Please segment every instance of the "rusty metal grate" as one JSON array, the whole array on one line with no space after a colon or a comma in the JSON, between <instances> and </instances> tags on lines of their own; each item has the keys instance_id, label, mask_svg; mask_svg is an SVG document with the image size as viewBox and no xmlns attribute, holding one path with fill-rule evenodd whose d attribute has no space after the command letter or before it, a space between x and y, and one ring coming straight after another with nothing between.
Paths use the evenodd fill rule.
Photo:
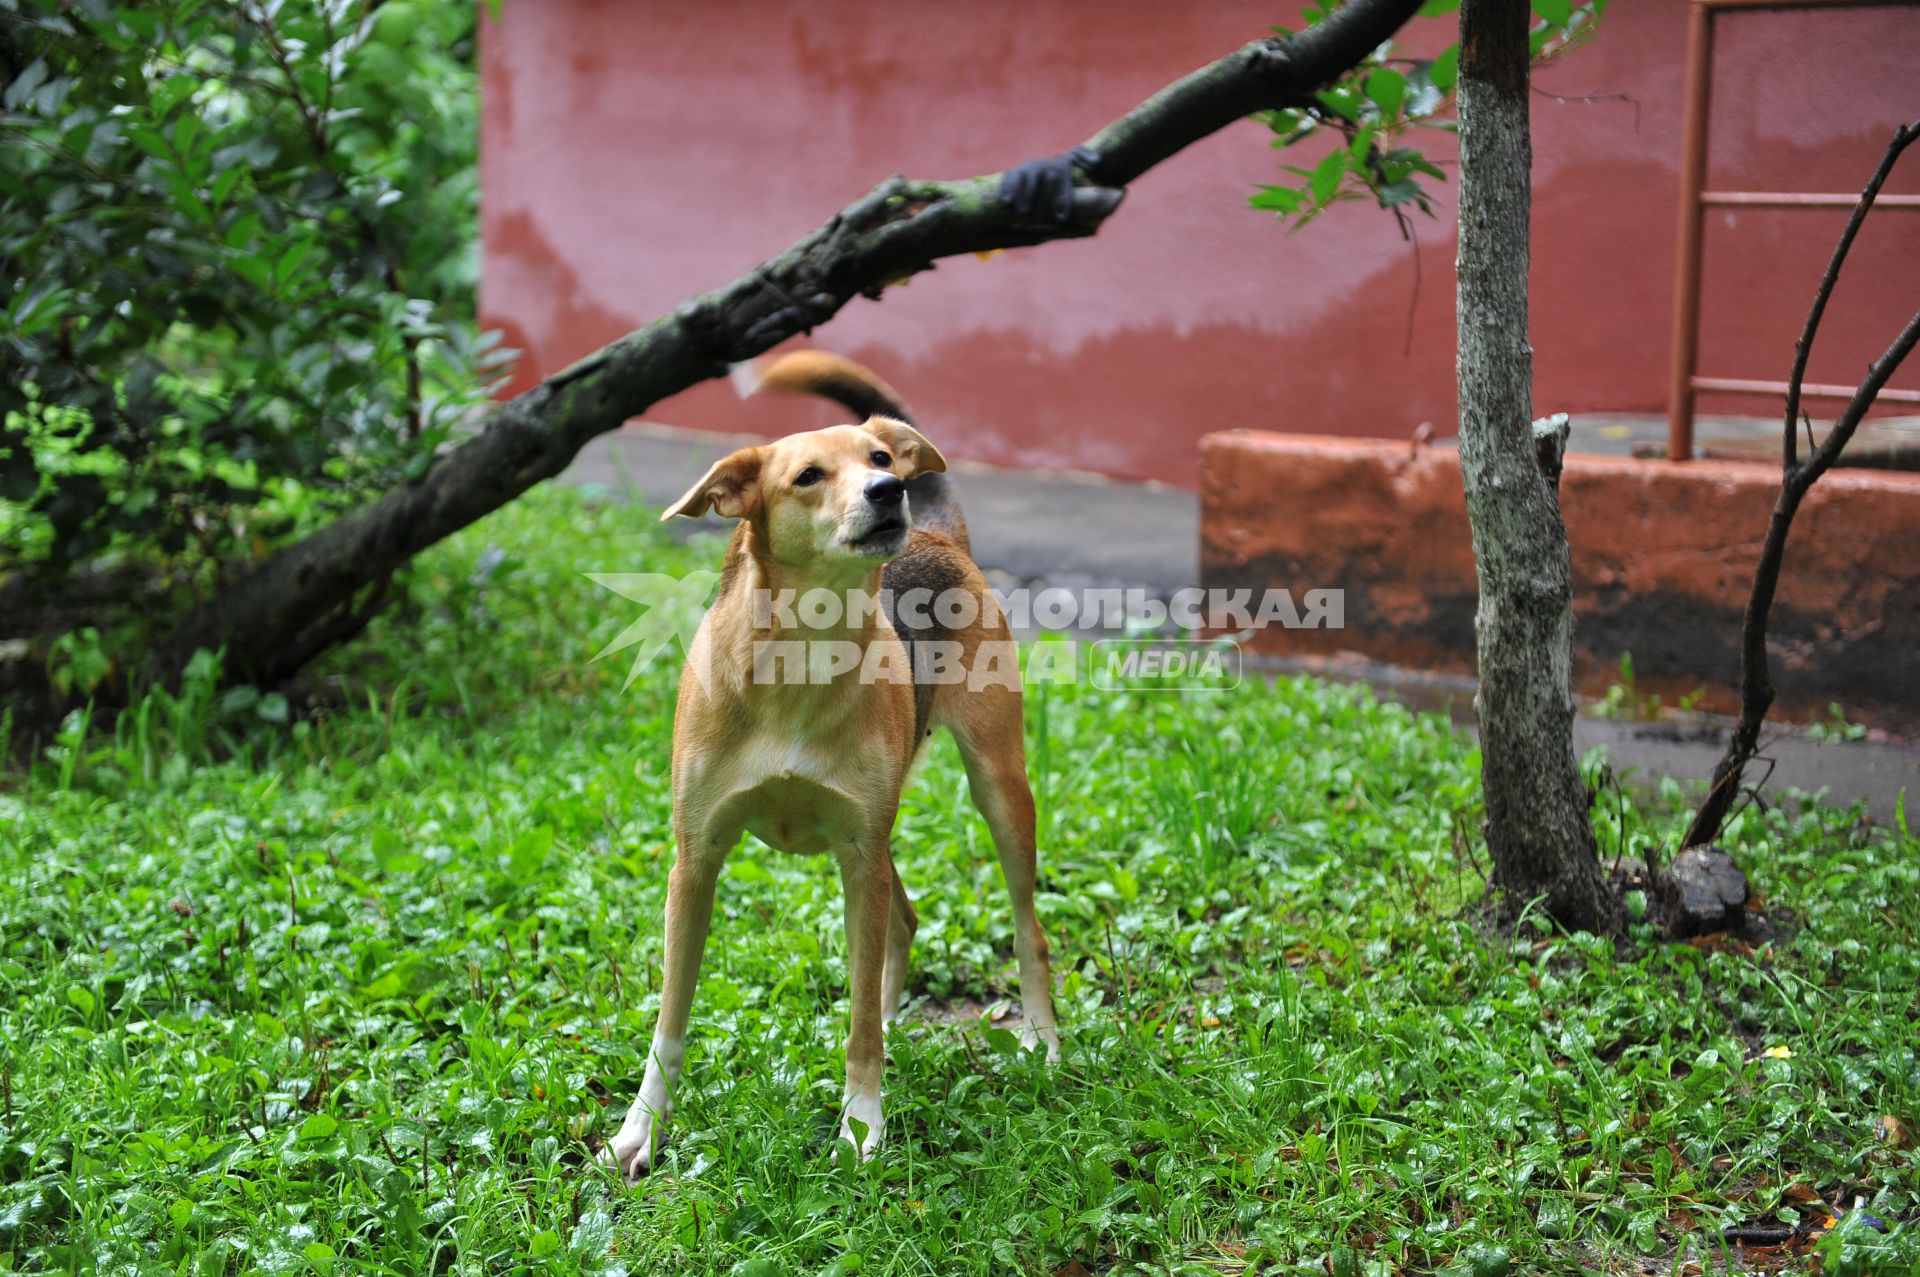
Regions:
<instances>
[{"instance_id":1,"label":"rusty metal grate","mask_svg":"<svg viewBox=\"0 0 1920 1277\"><path fill-rule=\"evenodd\" d=\"M1668 457L1673 460L1690 460L1694 453L1693 422L1696 393L1704 392L1786 396L1788 382L1701 376L1697 373L1702 246L1705 207L1730 205L1777 208L1853 208L1859 196L1850 194L1705 190L1712 51L1715 14L1725 10L1784 10L1913 7L1917 0L1692 0L1688 39L1678 244L1674 304L1674 337L1670 380ZM1803 397L1850 399L1855 388L1822 384L1802 384ZM1920 210L1920 196L1880 194L1874 208ZM1889 388L1880 390L1880 401L1920 404L1920 391Z\"/></svg>"}]
</instances>

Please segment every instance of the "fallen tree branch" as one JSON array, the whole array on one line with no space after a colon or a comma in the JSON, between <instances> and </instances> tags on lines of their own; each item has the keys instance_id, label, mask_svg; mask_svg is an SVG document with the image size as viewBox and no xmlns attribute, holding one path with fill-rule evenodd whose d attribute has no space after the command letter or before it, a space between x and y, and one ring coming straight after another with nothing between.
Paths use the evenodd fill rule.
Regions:
<instances>
[{"instance_id":1,"label":"fallen tree branch","mask_svg":"<svg viewBox=\"0 0 1920 1277\"><path fill-rule=\"evenodd\" d=\"M1806 363L1824 311L1858 231L1898 158L1920 134L1920 120L1897 129L1881 162L1863 190L1820 283L1796 352L1787 399L1782 448L1783 482L1767 530L1742 623L1740 668L1741 710L1726 751L1714 769L1710 786L1682 842L1683 848L1712 842L1719 834L1741 789L1744 767L1755 757L1761 727L1774 699L1766 642L1769 617L1793 520L1807 491L1837 460L1889 378L1920 341L1920 311L1916 311L1884 353L1875 360L1827 436L1800 462L1797 453L1798 414Z\"/></svg>"},{"instance_id":2,"label":"fallen tree branch","mask_svg":"<svg viewBox=\"0 0 1920 1277\"><path fill-rule=\"evenodd\" d=\"M564 470L584 444L659 401L829 319L856 296L877 297L886 286L932 267L938 258L1092 235L1122 202L1126 185L1183 148L1254 112L1307 103L1316 89L1353 67L1415 14L1421 0L1354 0L1303 33L1255 41L1170 85L1102 130L1059 172L1079 179L1045 215L1025 212L1000 195L1007 173L956 181L889 179L790 248L745 275L616 341L492 411L478 432L438 459L421 479L393 490L271 557L186 617L157 650L150 675L171 682L197 649L227 649L226 677L260 684L284 678L319 647L301 636L351 606L353 596L431 545Z\"/></svg>"}]
</instances>

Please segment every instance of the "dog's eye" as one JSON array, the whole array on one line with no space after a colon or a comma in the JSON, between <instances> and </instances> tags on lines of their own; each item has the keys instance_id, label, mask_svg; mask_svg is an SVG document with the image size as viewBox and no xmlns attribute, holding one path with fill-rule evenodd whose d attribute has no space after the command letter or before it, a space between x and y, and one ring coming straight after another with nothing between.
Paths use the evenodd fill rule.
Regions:
<instances>
[{"instance_id":1,"label":"dog's eye","mask_svg":"<svg viewBox=\"0 0 1920 1277\"><path fill-rule=\"evenodd\" d=\"M808 466L794 480L795 486L802 487L811 486L824 478L824 472L819 466Z\"/></svg>"},{"instance_id":2,"label":"dog's eye","mask_svg":"<svg viewBox=\"0 0 1920 1277\"><path fill-rule=\"evenodd\" d=\"M890 468L893 462L892 456L883 451L875 451L870 455L870 459L875 466L881 468Z\"/></svg>"}]
</instances>

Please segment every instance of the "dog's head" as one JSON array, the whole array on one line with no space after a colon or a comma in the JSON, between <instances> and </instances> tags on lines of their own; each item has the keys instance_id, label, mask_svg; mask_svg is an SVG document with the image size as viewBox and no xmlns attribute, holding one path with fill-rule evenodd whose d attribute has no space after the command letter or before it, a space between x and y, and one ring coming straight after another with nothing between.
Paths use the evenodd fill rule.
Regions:
<instances>
[{"instance_id":1,"label":"dog's head","mask_svg":"<svg viewBox=\"0 0 1920 1277\"><path fill-rule=\"evenodd\" d=\"M768 444L742 449L715 463L662 517L700 517L710 510L726 518L751 520L773 560L796 566L870 566L892 559L904 549L911 526L905 482L922 473L945 471L947 463L934 446L912 426L886 417L874 417L859 426L845 425L789 436Z\"/></svg>"}]
</instances>

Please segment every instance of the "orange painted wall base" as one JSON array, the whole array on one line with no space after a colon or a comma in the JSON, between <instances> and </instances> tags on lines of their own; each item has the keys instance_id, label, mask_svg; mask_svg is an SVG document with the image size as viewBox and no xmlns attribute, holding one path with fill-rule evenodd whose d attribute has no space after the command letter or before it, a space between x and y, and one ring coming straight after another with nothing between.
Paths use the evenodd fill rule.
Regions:
<instances>
[{"instance_id":1,"label":"orange painted wall base","mask_svg":"<svg viewBox=\"0 0 1920 1277\"><path fill-rule=\"evenodd\" d=\"M1456 454L1450 451L1344 438L1228 432L1202 439L1202 579L1208 588L1344 589L1343 630L1265 630L1253 640L1254 651L1293 657L1357 653L1375 661L1451 673L1473 672L1475 573ZM1597 697L1618 681L1621 654L1631 654L1637 693L1660 695L1667 704L1704 690L1703 709L1735 710L1740 621L1762 537L1778 488L1778 470L1758 464L1643 461L1576 455L1568 458L1560 494L1575 565L1576 686ZM1840 470L1817 483L1796 518L1771 627L1778 717L1808 721L1839 702L1850 719L1904 733L1920 732L1920 475Z\"/></svg>"}]
</instances>

